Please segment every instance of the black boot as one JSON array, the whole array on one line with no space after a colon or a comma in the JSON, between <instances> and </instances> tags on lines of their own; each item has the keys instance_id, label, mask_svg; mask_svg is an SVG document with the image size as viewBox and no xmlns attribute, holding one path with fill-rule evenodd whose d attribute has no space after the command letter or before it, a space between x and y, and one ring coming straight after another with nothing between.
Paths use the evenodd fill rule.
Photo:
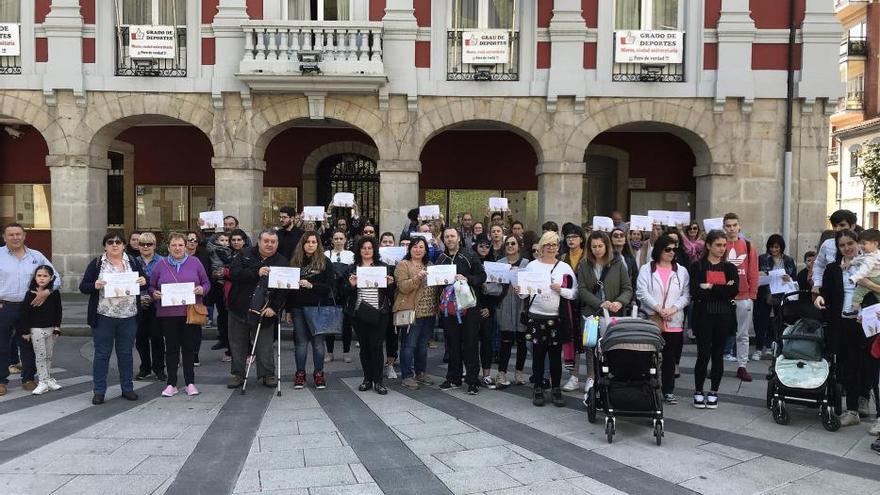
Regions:
<instances>
[{"instance_id":1,"label":"black boot","mask_svg":"<svg viewBox=\"0 0 880 495\"><path fill-rule=\"evenodd\" d=\"M563 398L561 388L556 387L552 389L552 398L553 404L557 407L565 407L565 402Z\"/></svg>"},{"instance_id":2,"label":"black boot","mask_svg":"<svg viewBox=\"0 0 880 495\"><path fill-rule=\"evenodd\" d=\"M534 389L533 405L541 407L545 405L544 393L544 389L538 386L537 385Z\"/></svg>"}]
</instances>

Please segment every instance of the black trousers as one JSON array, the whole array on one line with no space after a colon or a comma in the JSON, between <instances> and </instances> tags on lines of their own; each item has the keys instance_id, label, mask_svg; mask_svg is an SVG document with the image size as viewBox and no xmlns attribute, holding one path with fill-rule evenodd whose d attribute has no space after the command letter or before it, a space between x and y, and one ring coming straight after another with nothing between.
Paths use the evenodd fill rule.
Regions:
<instances>
[{"instance_id":1,"label":"black trousers","mask_svg":"<svg viewBox=\"0 0 880 495\"><path fill-rule=\"evenodd\" d=\"M147 374L153 372L159 375L164 374L165 366L165 345L163 333L153 308L150 307L140 312L135 346L140 358L140 366L139 370L141 374Z\"/></svg>"},{"instance_id":2,"label":"black trousers","mask_svg":"<svg viewBox=\"0 0 880 495\"><path fill-rule=\"evenodd\" d=\"M364 375L364 380L382 384L383 378L384 360L383 345L385 341L385 329L389 320L389 314L383 314L378 325L371 325L361 321L354 317L351 319L360 345L360 359Z\"/></svg>"},{"instance_id":3,"label":"black trousers","mask_svg":"<svg viewBox=\"0 0 880 495\"><path fill-rule=\"evenodd\" d=\"M533 356L532 369L535 376L535 381L536 387L544 381L543 372L545 360L549 355L549 364L551 387L556 388L560 387L562 371L562 344L538 343L533 342L532 350ZM541 374L540 378L536 373Z\"/></svg>"},{"instance_id":4,"label":"black trousers","mask_svg":"<svg viewBox=\"0 0 880 495\"><path fill-rule=\"evenodd\" d=\"M344 314L343 318L342 335L343 353L349 353L350 351L353 335L351 318L348 314ZM325 338L327 352L333 353L336 339L334 335L327 335Z\"/></svg>"},{"instance_id":5,"label":"black trousers","mask_svg":"<svg viewBox=\"0 0 880 495\"><path fill-rule=\"evenodd\" d=\"M398 328L393 325L393 321L389 318L385 330L385 345L386 357L388 361L395 360L399 357L398 356L400 345L400 332Z\"/></svg>"},{"instance_id":6,"label":"black trousers","mask_svg":"<svg viewBox=\"0 0 880 495\"><path fill-rule=\"evenodd\" d=\"M858 397L868 397L870 391L877 380L877 362L871 358L867 339L861 326L855 319L841 319L839 335L839 352L838 359L840 370L840 380L846 395L846 410L858 410Z\"/></svg>"},{"instance_id":7,"label":"black trousers","mask_svg":"<svg viewBox=\"0 0 880 495\"><path fill-rule=\"evenodd\" d=\"M675 387L675 368L677 361L677 356L680 357L683 344L683 332L663 332L663 336L665 343L662 353L662 364L661 368L662 390L663 394L672 394Z\"/></svg>"},{"instance_id":8,"label":"black trousers","mask_svg":"<svg viewBox=\"0 0 880 495\"><path fill-rule=\"evenodd\" d=\"M177 371L182 356L182 363L185 385L194 384L194 362L195 352L194 348L195 338L192 333L202 333L199 326L186 324L186 316L181 317L164 317L158 318L165 337L166 351L167 384L176 387L178 382Z\"/></svg>"},{"instance_id":9,"label":"black trousers","mask_svg":"<svg viewBox=\"0 0 880 495\"><path fill-rule=\"evenodd\" d=\"M694 330L698 351L698 355L694 370L695 378L695 391L702 392L707 373L708 364L711 359L711 369L710 376L711 386L710 391L718 391L724 370L723 354L726 341L736 324L735 314L729 315L707 315L696 318L694 322Z\"/></svg>"},{"instance_id":10,"label":"black trousers","mask_svg":"<svg viewBox=\"0 0 880 495\"><path fill-rule=\"evenodd\" d=\"M491 369L494 353L493 341L495 325L494 310L490 309L489 316L485 317L480 316L479 341L479 356L482 369Z\"/></svg>"},{"instance_id":11,"label":"black trousers","mask_svg":"<svg viewBox=\"0 0 880 495\"><path fill-rule=\"evenodd\" d=\"M458 323L456 316L445 316L441 318L441 325L444 330L445 342L449 354L448 369L446 379L452 384L462 384L462 366L466 367L466 378L469 385L477 385L479 372L478 344L479 334L479 311L472 309L461 317L462 322Z\"/></svg>"},{"instance_id":12,"label":"black trousers","mask_svg":"<svg viewBox=\"0 0 880 495\"><path fill-rule=\"evenodd\" d=\"M216 309L216 322L218 334L218 341L224 348L229 349L229 344L228 331L229 327L228 320L228 311L223 298L223 290L222 285L216 284L211 288L212 292L217 290L218 297L215 298L214 302Z\"/></svg>"},{"instance_id":13,"label":"black trousers","mask_svg":"<svg viewBox=\"0 0 880 495\"><path fill-rule=\"evenodd\" d=\"M525 338L525 332L501 331L500 336L501 340L500 345L498 371L506 373L508 371L508 367L512 352L513 345L516 345L517 350L515 366L515 370L522 371L524 367L527 357L527 344Z\"/></svg>"}]
</instances>

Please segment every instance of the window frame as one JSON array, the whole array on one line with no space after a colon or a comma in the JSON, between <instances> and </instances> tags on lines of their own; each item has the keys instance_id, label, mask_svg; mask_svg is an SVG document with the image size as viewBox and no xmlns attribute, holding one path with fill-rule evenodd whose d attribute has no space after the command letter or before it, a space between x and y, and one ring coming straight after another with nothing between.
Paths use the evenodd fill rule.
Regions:
<instances>
[{"instance_id":1,"label":"window frame","mask_svg":"<svg viewBox=\"0 0 880 495\"><path fill-rule=\"evenodd\" d=\"M684 11L685 4L683 0L673 0L677 2L677 12L676 27L673 29L662 29L654 26L654 10L655 0L639 0L640 15L639 24L639 28L630 30L648 31L686 31L683 27L685 24ZM629 30L626 28L618 27L616 23L617 11L620 1L615 0L613 13L615 21L614 26L614 31Z\"/></svg>"},{"instance_id":2,"label":"window frame","mask_svg":"<svg viewBox=\"0 0 880 495\"><path fill-rule=\"evenodd\" d=\"M151 4L150 22L146 25L158 26L156 25L172 25L170 24L161 24L160 5L161 0L150 0ZM173 26L176 28L187 28L187 21L186 2L184 2L184 7L182 12L178 8L177 17L177 24ZM124 26L137 25L124 23L125 15L125 2L121 0L117 2L118 11L117 16L119 26ZM172 3L176 5L177 0L172 0Z\"/></svg>"},{"instance_id":3,"label":"window frame","mask_svg":"<svg viewBox=\"0 0 880 495\"><path fill-rule=\"evenodd\" d=\"M520 13L520 0L511 0L513 4L512 19L512 24L510 28L502 27L491 28L488 26L489 16L489 0L478 0L477 19L477 25L474 27L459 27L456 13L459 9L462 0L454 0L449 3L449 11L448 16L450 25L449 30L458 32L463 31L497 29L512 32L518 32L520 29Z\"/></svg>"},{"instance_id":4,"label":"window frame","mask_svg":"<svg viewBox=\"0 0 880 495\"><path fill-rule=\"evenodd\" d=\"M324 5L325 0L317 0L317 19L313 20L309 19L292 19L289 4L289 0L283 0L281 5L282 9L282 18L287 20L294 21L329 22L365 21L369 19L358 19L356 14L359 10L356 4L366 0L349 0L349 6L348 21L332 20L328 21L324 19L325 8Z\"/></svg>"}]
</instances>

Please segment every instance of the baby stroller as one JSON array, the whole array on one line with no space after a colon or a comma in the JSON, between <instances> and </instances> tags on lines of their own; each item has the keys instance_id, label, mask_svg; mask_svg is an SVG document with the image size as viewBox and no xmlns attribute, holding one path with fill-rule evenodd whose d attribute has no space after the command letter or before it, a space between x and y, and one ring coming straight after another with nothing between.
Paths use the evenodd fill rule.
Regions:
<instances>
[{"instance_id":1,"label":"baby stroller","mask_svg":"<svg viewBox=\"0 0 880 495\"><path fill-rule=\"evenodd\" d=\"M782 324L774 327L785 327L781 334L774 336L773 357L767 376L767 406L771 411L775 422L784 425L791 421L786 405L795 404L817 408L824 428L829 431L837 431L840 427L841 394L837 381L837 369L836 356L827 348L821 312L812 305L811 294L807 291L784 293L781 303L781 314Z\"/></svg>"},{"instance_id":2,"label":"baby stroller","mask_svg":"<svg viewBox=\"0 0 880 495\"><path fill-rule=\"evenodd\" d=\"M657 325L650 321L636 317L638 308L634 308L632 317L610 317L606 310L600 326L600 337L595 351L595 384L585 400L588 412L588 421L596 422L597 410L602 409L605 415L605 431L608 443L612 443L616 428L616 417L652 418L656 445L660 446L664 435L663 408L658 372L664 340Z\"/></svg>"}]
</instances>

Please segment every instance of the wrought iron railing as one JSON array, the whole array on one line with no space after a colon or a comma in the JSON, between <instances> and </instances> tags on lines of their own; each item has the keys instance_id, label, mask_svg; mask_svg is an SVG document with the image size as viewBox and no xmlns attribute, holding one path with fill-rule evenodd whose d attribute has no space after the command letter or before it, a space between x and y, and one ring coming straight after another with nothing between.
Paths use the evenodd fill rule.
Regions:
<instances>
[{"instance_id":1,"label":"wrought iron railing","mask_svg":"<svg viewBox=\"0 0 880 495\"><path fill-rule=\"evenodd\" d=\"M480 65L462 63L463 31L447 31L447 81L467 81L480 80L503 81L519 81L519 32L510 30L508 34L510 58L508 64Z\"/></svg>"},{"instance_id":2,"label":"wrought iron railing","mask_svg":"<svg viewBox=\"0 0 880 495\"><path fill-rule=\"evenodd\" d=\"M867 56L868 50L868 41L866 37L847 36L841 41L840 50L840 54L841 58L852 57L856 56L863 57Z\"/></svg>"},{"instance_id":3,"label":"wrought iron railing","mask_svg":"<svg viewBox=\"0 0 880 495\"><path fill-rule=\"evenodd\" d=\"M0 56L0 74L12 75L13 74L22 74L21 63L21 56Z\"/></svg>"},{"instance_id":4,"label":"wrought iron railing","mask_svg":"<svg viewBox=\"0 0 880 495\"><path fill-rule=\"evenodd\" d=\"M376 162L363 156L354 154L344 154L330 157L322 162L319 167L319 197L326 201L338 192L349 192L353 193L363 218L374 223L378 221L380 210L380 180Z\"/></svg>"},{"instance_id":5,"label":"wrought iron railing","mask_svg":"<svg viewBox=\"0 0 880 495\"><path fill-rule=\"evenodd\" d=\"M163 59L132 59L129 55L129 26L121 26L117 32L119 37L116 44L116 76L172 77L187 77L187 32L185 27L176 28L177 37L175 47L175 58Z\"/></svg>"},{"instance_id":6,"label":"wrought iron railing","mask_svg":"<svg viewBox=\"0 0 880 495\"><path fill-rule=\"evenodd\" d=\"M612 81L619 82L659 82L666 83L685 82L685 73L686 51L680 64L646 63L614 63L612 70Z\"/></svg>"}]
</instances>

